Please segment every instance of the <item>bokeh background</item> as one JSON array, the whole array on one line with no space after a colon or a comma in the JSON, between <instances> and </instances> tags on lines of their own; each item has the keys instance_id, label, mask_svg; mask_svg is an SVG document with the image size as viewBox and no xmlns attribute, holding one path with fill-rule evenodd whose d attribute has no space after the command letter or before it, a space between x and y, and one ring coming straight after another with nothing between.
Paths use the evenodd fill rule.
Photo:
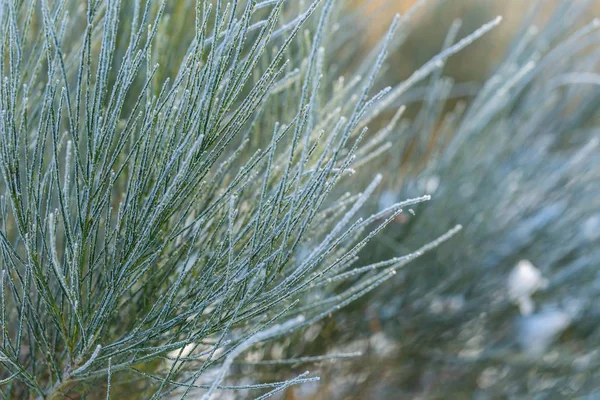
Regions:
<instances>
[{"instance_id":1,"label":"bokeh background","mask_svg":"<svg viewBox=\"0 0 600 400\"><path fill-rule=\"evenodd\" d=\"M353 67L376 46L396 11L406 17L379 83L381 87L403 81L443 49L445 42L460 39L501 14L501 25L457 54L428 79L410 90L373 124L377 129L389 123L399 106L407 106L389 147L368 167L384 173L385 185L372 209L429 192L433 199L397 220L361 256L372 262L411 252L459 223L465 227L461 233L429 254L407 265L392 281L302 335L304 340L290 339L261 356L274 357L359 351L362 357L318 364L322 382L289 389L282 399L399 399L600 398L600 307L600 251L600 160L597 143L600 136L599 36L594 17L600 16L600 2L536 1L521 0L373 1L348 1L345 16L356 31L339 64ZM368 182L371 175L359 172L356 177L357 189ZM332 70L344 71L334 60ZM265 377L275 370L264 367Z\"/></svg>"}]
</instances>

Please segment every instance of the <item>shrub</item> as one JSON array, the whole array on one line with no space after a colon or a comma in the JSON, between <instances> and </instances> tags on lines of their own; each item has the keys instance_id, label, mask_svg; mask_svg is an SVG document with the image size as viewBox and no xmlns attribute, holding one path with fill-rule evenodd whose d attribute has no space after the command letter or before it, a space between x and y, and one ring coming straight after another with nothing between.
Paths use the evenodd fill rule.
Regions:
<instances>
[{"instance_id":1,"label":"shrub","mask_svg":"<svg viewBox=\"0 0 600 400\"><path fill-rule=\"evenodd\" d=\"M373 87L388 50L396 45L394 29L404 21L397 18L376 50L356 64L349 80L340 76L353 37L348 22L333 23L340 10L334 1L287 2L282 0L215 2L202 1L38 0L5 0L0 3L1 39L0 60L0 169L2 173L0 299L0 381L3 398L73 398L115 396L133 398L181 397L200 392L206 398L221 390L247 389L266 397L295 384L317 379L305 373L277 382L254 382L226 385L225 380L239 356L252 347L309 326L387 281L398 268L450 237L460 227L454 227L429 244L404 256L362 266L357 255L368 241L407 207L428 200L427 195L400 202L359 219L360 210L381 180L377 175L362 193L350 194L352 172L379 155L389 128L368 136L366 126L412 85L428 76L443 60L498 24L497 19L450 47L400 85L378 91ZM341 281L349 283L341 290L332 290Z\"/></svg>"}]
</instances>

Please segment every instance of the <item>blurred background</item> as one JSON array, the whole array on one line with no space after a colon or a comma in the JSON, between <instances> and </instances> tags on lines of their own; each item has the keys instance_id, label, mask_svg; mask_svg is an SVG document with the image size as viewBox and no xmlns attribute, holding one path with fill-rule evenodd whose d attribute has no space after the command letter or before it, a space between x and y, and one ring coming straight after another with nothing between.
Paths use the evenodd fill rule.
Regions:
<instances>
[{"instance_id":1,"label":"blurred background","mask_svg":"<svg viewBox=\"0 0 600 400\"><path fill-rule=\"evenodd\" d=\"M321 382L288 389L282 399L393 399L600 398L600 269L600 156L597 143L600 136L600 58L599 1L452 0L427 2L410 0L375 1L357 0L348 2L341 21L360 31L330 68L341 73L346 66L359 65L361 57L377 45L395 13L402 13L399 40L393 44L380 84L381 88L405 80L434 56L500 14L503 18L501 25L454 56L429 78L406 92L385 114L369 125L394 129L388 150L379 154L369 168L383 172L386 184L371 207L376 210L403 199L429 193L433 199L400 217L361 254L369 263L409 253L458 224L465 226L461 233L432 252L408 264L392 281L304 333L303 341L290 339L271 348L272 357L361 351L362 357L318 364ZM389 124L403 104L407 107L398 125ZM357 191L372 175L359 173L356 179ZM274 372L265 366L265 377Z\"/></svg>"}]
</instances>

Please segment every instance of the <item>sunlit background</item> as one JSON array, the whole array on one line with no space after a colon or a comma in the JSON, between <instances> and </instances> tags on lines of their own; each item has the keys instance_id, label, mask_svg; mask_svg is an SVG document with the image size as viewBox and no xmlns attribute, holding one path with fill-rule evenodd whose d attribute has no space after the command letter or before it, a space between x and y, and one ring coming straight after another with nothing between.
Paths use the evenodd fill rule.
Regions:
<instances>
[{"instance_id":1,"label":"sunlit background","mask_svg":"<svg viewBox=\"0 0 600 400\"><path fill-rule=\"evenodd\" d=\"M379 42L395 12L408 17L401 28L402 43L390 53L381 86L404 80L442 50L450 30L459 40L499 15L504 18L500 26L452 57L434 77L406 93L394 106L407 106L390 149L377 156L375 163L387 182L374 208L426 193L432 194L432 201L405 214L372 245L363 257L375 261L408 253L460 222L463 232L427 256L407 265L401 274L375 292L303 334L309 345L298 345L297 353L363 352L359 358L320 364L325 372L321 383L292 388L282 397L289 399L414 399L571 398L579 395L600 396L599 322L600 254L596 248L600 237L599 151L599 33L568 40L599 15L600 4L552 1L539 3L519 0L463 0L418 2L398 1L353 1L347 12L367 21L360 41L353 41L349 53L360 51L351 59L356 63ZM397 111L391 106L386 118L372 122L376 126L385 126ZM502 101L502 90L509 91L510 101Z\"/></svg>"}]
</instances>

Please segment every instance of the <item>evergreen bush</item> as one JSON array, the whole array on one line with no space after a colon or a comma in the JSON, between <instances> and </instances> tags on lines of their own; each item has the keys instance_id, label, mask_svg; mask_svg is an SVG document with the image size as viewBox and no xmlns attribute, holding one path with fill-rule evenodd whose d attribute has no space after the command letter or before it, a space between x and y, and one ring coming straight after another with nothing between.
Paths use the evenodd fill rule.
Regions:
<instances>
[{"instance_id":1,"label":"evergreen bush","mask_svg":"<svg viewBox=\"0 0 600 400\"><path fill-rule=\"evenodd\" d=\"M361 192L353 183L352 173L364 170L386 147L390 126L370 135L366 127L413 86L439 68L445 59L497 25L498 18L447 48L400 85L378 90L376 80L388 52L400 42L394 32L410 15L396 18L385 38L359 62L352 62L353 19L341 16L341 7L335 1L233 0L229 2L193 0L1 0L0 5L0 170L2 174L0 205L0 391L2 398L180 398L220 396L233 390L247 390L250 396L266 397L317 377L304 373L276 382L256 382L249 371L245 383L227 383L227 378L245 351L315 323L382 284L404 265L458 232L460 225L416 245L412 252L379 262L364 262L357 256L367 243L407 207L430 199L422 195L390 205L369 215L361 210L382 179L376 174ZM348 357L353 354L329 354L326 358ZM319 355L308 355L303 361L319 360Z\"/></svg>"}]
</instances>

